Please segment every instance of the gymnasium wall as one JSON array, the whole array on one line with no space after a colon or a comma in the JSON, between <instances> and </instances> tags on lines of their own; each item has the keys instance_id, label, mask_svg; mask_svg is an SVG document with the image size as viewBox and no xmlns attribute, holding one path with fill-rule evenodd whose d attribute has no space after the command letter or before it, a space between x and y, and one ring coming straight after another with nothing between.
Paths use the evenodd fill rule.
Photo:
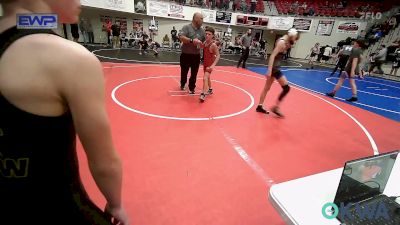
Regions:
<instances>
[{"instance_id":1,"label":"gymnasium wall","mask_svg":"<svg viewBox=\"0 0 400 225\"><path fill-rule=\"evenodd\" d=\"M123 17L127 18L127 23L128 34L132 31L133 27L133 19L143 19L144 30L148 33L148 27L149 21L152 17L145 15L139 14L125 13L114 11L109 10L97 9L85 7L82 11L81 16L90 19L94 30L95 38L95 42L106 42L106 33L101 31L100 15L106 16L117 17ZM161 42L166 33L171 39L170 32L173 26L178 30L179 30L185 25L190 23L190 21L178 20L171 19L165 18L155 18L159 25L159 29L158 34L155 38L156 41ZM233 36L245 32L247 28L243 27L232 26ZM227 27L226 25L215 24L211 24L203 23L206 25L210 25L219 30L226 31Z\"/></svg>"},{"instance_id":2,"label":"gymnasium wall","mask_svg":"<svg viewBox=\"0 0 400 225\"><path fill-rule=\"evenodd\" d=\"M106 33L101 31L102 25L100 21L100 15L115 17L123 17L127 18L128 25L128 33L132 31L133 19L143 19L144 29L147 31L149 21L152 17L141 14L133 14L132 10L134 6L132 0L124 1L125 5L117 11L106 9L108 4L102 5L95 5L102 1L88 0L82 0L82 3L86 2L86 5L92 5L97 7L83 7L81 16L88 18L91 22L94 30L95 40L96 43L106 43ZM340 41L350 37L355 38L357 34L350 35L352 34L337 33L338 22L346 19L340 18L336 19L331 35L332 36L321 36L315 35L319 20L325 18L318 17L313 20L312 26L310 32L301 32L301 38L294 48L292 49L291 56L297 58L303 58L307 56L311 47L318 41L322 46L328 44L334 46ZM159 29L158 34L155 38L156 41L161 42L166 33L170 38L170 32L173 25L179 31L183 25L190 23L189 21L164 18L155 18L159 23ZM263 37L267 42L267 52L271 54L275 41L277 35L282 35L285 31L269 30L264 30ZM231 26L232 30L232 37L245 32L248 28L237 26ZM226 25L216 24L209 24L218 30L226 31L227 27ZM68 38L72 39L69 26L67 26ZM367 23L365 22L361 22L361 30L365 28ZM60 35L63 33L61 24L57 31ZM83 41L82 36L79 41Z\"/></svg>"},{"instance_id":3,"label":"gymnasium wall","mask_svg":"<svg viewBox=\"0 0 400 225\"><path fill-rule=\"evenodd\" d=\"M353 38L357 38L358 34L346 34L337 32L337 28L339 25L339 21L345 21L342 19L336 19L330 36L320 36L316 35L317 25L318 27L318 22L320 18L318 18L313 20L312 29L308 32L301 32L300 40L298 41L296 45L291 52L291 56L297 58L304 58L310 53L310 49L314 46L314 44L318 42L323 46L325 45L336 46L338 42L345 39L349 37ZM360 24L360 30L364 30L367 24L365 21ZM348 20L351 21L353 20Z\"/></svg>"},{"instance_id":4,"label":"gymnasium wall","mask_svg":"<svg viewBox=\"0 0 400 225\"><path fill-rule=\"evenodd\" d=\"M323 18L317 18L313 20L311 31L307 32L301 32L301 37L297 44L293 48L290 55L295 58L305 58L309 53L310 48L318 41L322 46L328 44L332 46L336 46L336 43L349 37L356 38L357 34L352 35L348 34L338 33L337 29L339 22L344 20L341 18L336 20L330 36L319 36L315 34L318 24L319 19L325 19ZM127 17L128 26L128 34L132 29L133 24L132 19L143 19L144 27L145 31L148 31L148 25L149 21L152 17L146 15L129 13L86 7L83 8L81 16L90 19L94 30L95 40L96 43L106 43L106 33L101 31L100 15L115 17ZM158 35L154 37L156 41L161 43L164 36L166 33L170 38L170 32L173 26L179 31L185 24L191 23L189 21L169 19L167 18L155 18L159 23L159 28ZM267 42L267 52L271 53L273 49L277 35L283 35L286 31L268 30L264 30L263 37ZM234 37L239 34L244 33L247 29L246 27L232 26L232 36ZM226 31L227 27L226 25L214 24L208 24L219 30ZM361 30L366 27L366 23L364 21L361 25ZM67 26L68 36L72 40L69 30L69 26ZM83 41L82 36L79 41Z\"/></svg>"}]
</instances>

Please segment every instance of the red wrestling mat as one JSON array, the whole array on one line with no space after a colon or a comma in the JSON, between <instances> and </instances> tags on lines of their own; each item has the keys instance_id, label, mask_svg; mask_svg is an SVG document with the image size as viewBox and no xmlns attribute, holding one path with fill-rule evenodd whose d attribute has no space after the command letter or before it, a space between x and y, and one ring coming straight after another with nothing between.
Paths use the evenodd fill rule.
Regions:
<instances>
[{"instance_id":1,"label":"red wrestling mat","mask_svg":"<svg viewBox=\"0 0 400 225\"><path fill-rule=\"evenodd\" d=\"M266 116L255 112L259 96L264 84L264 77L246 70L229 67L219 67L212 73L214 95L207 98L205 103L200 104L198 100L199 96L188 96L186 92L179 91L179 77L180 71L178 66L126 64L115 64L103 63L106 81L107 106L112 126L114 142L123 160L124 170L123 200L133 224L160 225L244 225L284 225L283 221L268 202L268 192L271 184L281 182L340 167L348 160L373 154L373 145L376 144L381 153L400 148L400 144L397 139L400 135L399 123L393 121L353 106L297 89L293 87L282 105L282 110L286 115L286 119L279 119L271 115ZM103 206L105 201L97 189L89 173L84 155L80 149L81 172L84 183L90 195L95 202ZM266 99L266 106L271 107L282 89L275 83ZM202 81L198 79L197 93L202 86ZM200 69L199 78L204 74ZM360 128L365 126L366 132Z\"/></svg>"}]
</instances>

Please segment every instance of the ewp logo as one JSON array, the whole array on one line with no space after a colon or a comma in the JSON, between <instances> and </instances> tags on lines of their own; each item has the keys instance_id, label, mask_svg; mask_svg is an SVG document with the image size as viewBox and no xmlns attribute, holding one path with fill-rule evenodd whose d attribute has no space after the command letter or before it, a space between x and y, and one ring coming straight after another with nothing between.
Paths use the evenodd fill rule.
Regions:
<instances>
[{"instance_id":1,"label":"ewp logo","mask_svg":"<svg viewBox=\"0 0 400 225\"><path fill-rule=\"evenodd\" d=\"M17 17L17 28L20 29L55 29L57 28L58 16L55 14L18 14Z\"/></svg>"},{"instance_id":2,"label":"ewp logo","mask_svg":"<svg viewBox=\"0 0 400 225\"><path fill-rule=\"evenodd\" d=\"M362 220L376 220L382 218L388 220L390 219L389 214L389 210L383 202L379 202L371 204L365 204L355 203L355 211L352 213L350 210L351 204L344 205L344 203L340 203L340 208L334 203L327 203L323 206L322 211L323 216L327 219L333 219L338 217L342 220L348 220L352 221L357 217Z\"/></svg>"}]
</instances>

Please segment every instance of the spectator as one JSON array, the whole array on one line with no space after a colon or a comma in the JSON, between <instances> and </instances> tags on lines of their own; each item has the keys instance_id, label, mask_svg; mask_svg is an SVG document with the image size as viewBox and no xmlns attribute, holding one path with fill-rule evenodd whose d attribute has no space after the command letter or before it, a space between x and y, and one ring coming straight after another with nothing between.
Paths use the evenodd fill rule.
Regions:
<instances>
[{"instance_id":1,"label":"spectator","mask_svg":"<svg viewBox=\"0 0 400 225\"><path fill-rule=\"evenodd\" d=\"M167 34L166 33L163 39L163 46L169 46L170 44L170 40Z\"/></svg>"},{"instance_id":2,"label":"spectator","mask_svg":"<svg viewBox=\"0 0 400 225\"><path fill-rule=\"evenodd\" d=\"M386 59L387 55L387 49L385 45L382 45L378 53L374 58L375 62L372 64L370 69L369 72L370 73L375 69L373 68L378 67L378 72L379 74L383 74L382 65Z\"/></svg>"},{"instance_id":3,"label":"spectator","mask_svg":"<svg viewBox=\"0 0 400 225\"><path fill-rule=\"evenodd\" d=\"M389 21L385 21L381 26L382 30L384 35L387 35L389 32L391 28L389 24Z\"/></svg>"},{"instance_id":4,"label":"spectator","mask_svg":"<svg viewBox=\"0 0 400 225\"><path fill-rule=\"evenodd\" d=\"M87 25L87 33L88 35L89 43L93 44L94 42L94 37L93 28L91 23L90 20L88 20L86 21Z\"/></svg>"},{"instance_id":5,"label":"spectator","mask_svg":"<svg viewBox=\"0 0 400 225\"><path fill-rule=\"evenodd\" d=\"M361 76L362 78L370 74L368 73L372 60L373 62L373 57L371 53L366 59L363 59L360 65L361 72Z\"/></svg>"},{"instance_id":6,"label":"spectator","mask_svg":"<svg viewBox=\"0 0 400 225\"><path fill-rule=\"evenodd\" d=\"M300 2L296 1L292 4L292 9L297 9L299 7L299 3Z\"/></svg>"},{"instance_id":7,"label":"spectator","mask_svg":"<svg viewBox=\"0 0 400 225\"><path fill-rule=\"evenodd\" d=\"M70 24L71 32L73 39L74 42L78 42L79 37L78 24Z\"/></svg>"},{"instance_id":8,"label":"spectator","mask_svg":"<svg viewBox=\"0 0 400 225\"><path fill-rule=\"evenodd\" d=\"M149 50L152 50L154 54L154 56L158 56L159 53L158 50L160 48L160 44L157 42L151 39L150 38L148 42Z\"/></svg>"},{"instance_id":9,"label":"spectator","mask_svg":"<svg viewBox=\"0 0 400 225\"><path fill-rule=\"evenodd\" d=\"M397 72L400 66L400 48L397 48L394 53L394 57L392 67L390 74L390 76L391 74L392 76L394 71L394 75L397 76Z\"/></svg>"},{"instance_id":10,"label":"spectator","mask_svg":"<svg viewBox=\"0 0 400 225\"><path fill-rule=\"evenodd\" d=\"M400 19L400 8L395 15L394 13L394 17L396 18L396 22L399 23Z\"/></svg>"},{"instance_id":11,"label":"spectator","mask_svg":"<svg viewBox=\"0 0 400 225\"><path fill-rule=\"evenodd\" d=\"M366 32L363 30L361 30L359 36L358 34L357 39L362 39L366 38Z\"/></svg>"},{"instance_id":12,"label":"spectator","mask_svg":"<svg viewBox=\"0 0 400 225\"><path fill-rule=\"evenodd\" d=\"M310 7L308 13L309 16L314 16L315 12L314 8L312 7Z\"/></svg>"},{"instance_id":13,"label":"spectator","mask_svg":"<svg viewBox=\"0 0 400 225\"><path fill-rule=\"evenodd\" d=\"M310 50L310 55L308 64L309 62L310 66L310 69L313 69L313 64L317 59L317 58L320 53L319 43L316 43Z\"/></svg>"},{"instance_id":14,"label":"spectator","mask_svg":"<svg viewBox=\"0 0 400 225\"><path fill-rule=\"evenodd\" d=\"M255 12L257 0L251 0L251 8L250 9L251 13L254 13Z\"/></svg>"},{"instance_id":15,"label":"spectator","mask_svg":"<svg viewBox=\"0 0 400 225\"><path fill-rule=\"evenodd\" d=\"M332 53L332 47L328 45L326 45L323 53L322 59L325 64L328 60L329 61L330 58Z\"/></svg>"},{"instance_id":16,"label":"spectator","mask_svg":"<svg viewBox=\"0 0 400 225\"><path fill-rule=\"evenodd\" d=\"M86 44L88 42L87 37L87 27L86 22L84 18L82 18L80 19L79 28L83 37L84 43Z\"/></svg>"},{"instance_id":17,"label":"spectator","mask_svg":"<svg viewBox=\"0 0 400 225\"><path fill-rule=\"evenodd\" d=\"M126 33L121 33L120 36L119 40L120 46L119 44L120 47L123 46L123 42L125 41L127 36L126 37Z\"/></svg>"},{"instance_id":18,"label":"spectator","mask_svg":"<svg viewBox=\"0 0 400 225\"><path fill-rule=\"evenodd\" d=\"M344 4L340 1L337 6L337 9L341 9L344 8L343 5Z\"/></svg>"},{"instance_id":19,"label":"spectator","mask_svg":"<svg viewBox=\"0 0 400 225\"><path fill-rule=\"evenodd\" d=\"M343 8L346 8L347 6L347 0L342 0L341 2L343 6Z\"/></svg>"},{"instance_id":20,"label":"spectator","mask_svg":"<svg viewBox=\"0 0 400 225\"><path fill-rule=\"evenodd\" d=\"M241 3L241 9L243 13L247 13L247 5L246 0L242 0Z\"/></svg>"},{"instance_id":21,"label":"spectator","mask_svg":"<svg viewBox=\"0 0 400 225\"><path fill-rule=\"evenodd\" d=\"M389 24L390 29L395 29L396 25L397 27L397 22L396 17L392 16L389 20L388 24Z\"/></svg>"},{"instance_id":22,"label":"spectator","mask_svg":"<svg viewBox=\"0 0 400 225\"><path fill-rule=\"evenodd\" d=\"M138 42L139 46L139 55L143 55L141 54L145 53L143 54L147 53L147 49L149 45L148 41L150 41L147 38L148 36L145 37L143 34L142 39L142 40Z\"/></svg>"},{"instance_id":23,"label":"spectator","mask_svg":"<svg viewBox=\"0 0 400 225\"><path fill-rule=\"evenodd\" d=\"M229 7L228 5L229 9L228 7L229 10L233 10L234 5L234 1L233 0L229 0Z\"/></svg>"},{"instance_id":24,"label":"spectator","mask_svg":"<svg viewBox=\"0 0 400 225\"><path fill-rule=\"evenodd\" d=\"M178 39L177 34L177 29L176 31L175 27L174 25L171 31L171 38L173 42L177 42Z\"/></svg>"},{"instance_id":25,"label":"spectator","mask_svg":"<svg viewBox=\"0 0 400 225\"><path fill-rule=\"evenodd\" d=\"M307 3L305 1L302 6L302 7L305 11L307 8Z\"/></svg>"},{"instance_id":26,"label":"spectator","mask_svg":"<svg viewBox=\"0 0 400 225\"><path fill-rule=\"evenodd\" d=\"M108 20L106 26L107 37L107 41L108 45L112 45L111 43L112 29L111 31L112 24L111 20Z\"/></svg>"},{"instance_id":27,"label":"spectator","mask_svg":"<svg viewBox=\"0 0 400 225\"><path fill-rule=\"evenodd\" d=\"M113 48L117 48L121 47L119 46L120 40L119 42L120 38L120 26L119 22L117 22L111 26L112 33L113 39Z\"/></svg>"},{"instance_id":28,"label":"spectator","mask_svg":"<svg viewBox=\"0 0 400 225\"><path fill-rule=\"evenodd\" d=\"M230 2L232 1L228 0L223 0L224 2L224 10L227 11L228 11L229 8L230 10Z\"/></svg>"},{"instance_id":29,"label":"spectator","mask_svg":"<svg viewBox=\"0 0 400 225\"><path fill-rule=\"evenodd\" d=\"M266 46L266 42L267 43L264 39L261 39L259 43L260 43L260 50L265 50Z\"/></svg>"},{"instance_id":30,"label":"spectator","mask_svg":"<svg viewBox=\"0 0 400 225\"><path fill-rule=\"evenodd\" d=\"M397 39L397 40L393 42L392 46L400 47L400 38Z\"/></svg>"},{"instance_id":31,"label":"spectator","mask_svg":"<svg viewBox=\"0 0 400 225\"><path fill-rule=\"evenodd\" d=\"M373 43L374 43L380 39L382 36L383 38L383 34L382 30L378 29L374 34L372 38Z\"/></svg>"},{"instance_id":32,"label":"spectator","mask_svg":"<svg viewBox=\"0 0 400 225\"><path fill-rule=\"evenodd\" d=\"M129 35L128 44L130 46L134 46L136 44L135 37L136 39L135 33L131 32Z\"/></svg>"},{"instance_id":33,"label":"spectator","mask_svg":"<svg viewBox=\"0 0 400 225\"><path fill-rule=\"evenodd\" d=\"M233 11L234 11L238 10L240 6L240 2L242 1L238 0L232 0L234 1L233 6Z\"/></svg>"}]
</instances>

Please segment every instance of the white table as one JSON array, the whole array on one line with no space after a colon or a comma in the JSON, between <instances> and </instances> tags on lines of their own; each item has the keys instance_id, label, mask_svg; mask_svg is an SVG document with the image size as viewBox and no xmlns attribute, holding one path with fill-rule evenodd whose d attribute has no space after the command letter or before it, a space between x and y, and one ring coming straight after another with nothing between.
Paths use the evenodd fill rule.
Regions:
<instances>
[{"instance_id":1,"label":"white table","mask_svg":"<svg viewBox=\"0 0 400 225\"><path fill-rule=\"evenodd\" d=\"M334 201L335 196L340 180L343 168L337 169L317 174L273 185L270 189L269 195L269 199L271 203L288 225L340 225L339 221L335 219L326 219L322 214L322 208L324 204ZM400 155L395 164L384 192L387 196L400 196Z\"/></svg>"}]
</instances>

